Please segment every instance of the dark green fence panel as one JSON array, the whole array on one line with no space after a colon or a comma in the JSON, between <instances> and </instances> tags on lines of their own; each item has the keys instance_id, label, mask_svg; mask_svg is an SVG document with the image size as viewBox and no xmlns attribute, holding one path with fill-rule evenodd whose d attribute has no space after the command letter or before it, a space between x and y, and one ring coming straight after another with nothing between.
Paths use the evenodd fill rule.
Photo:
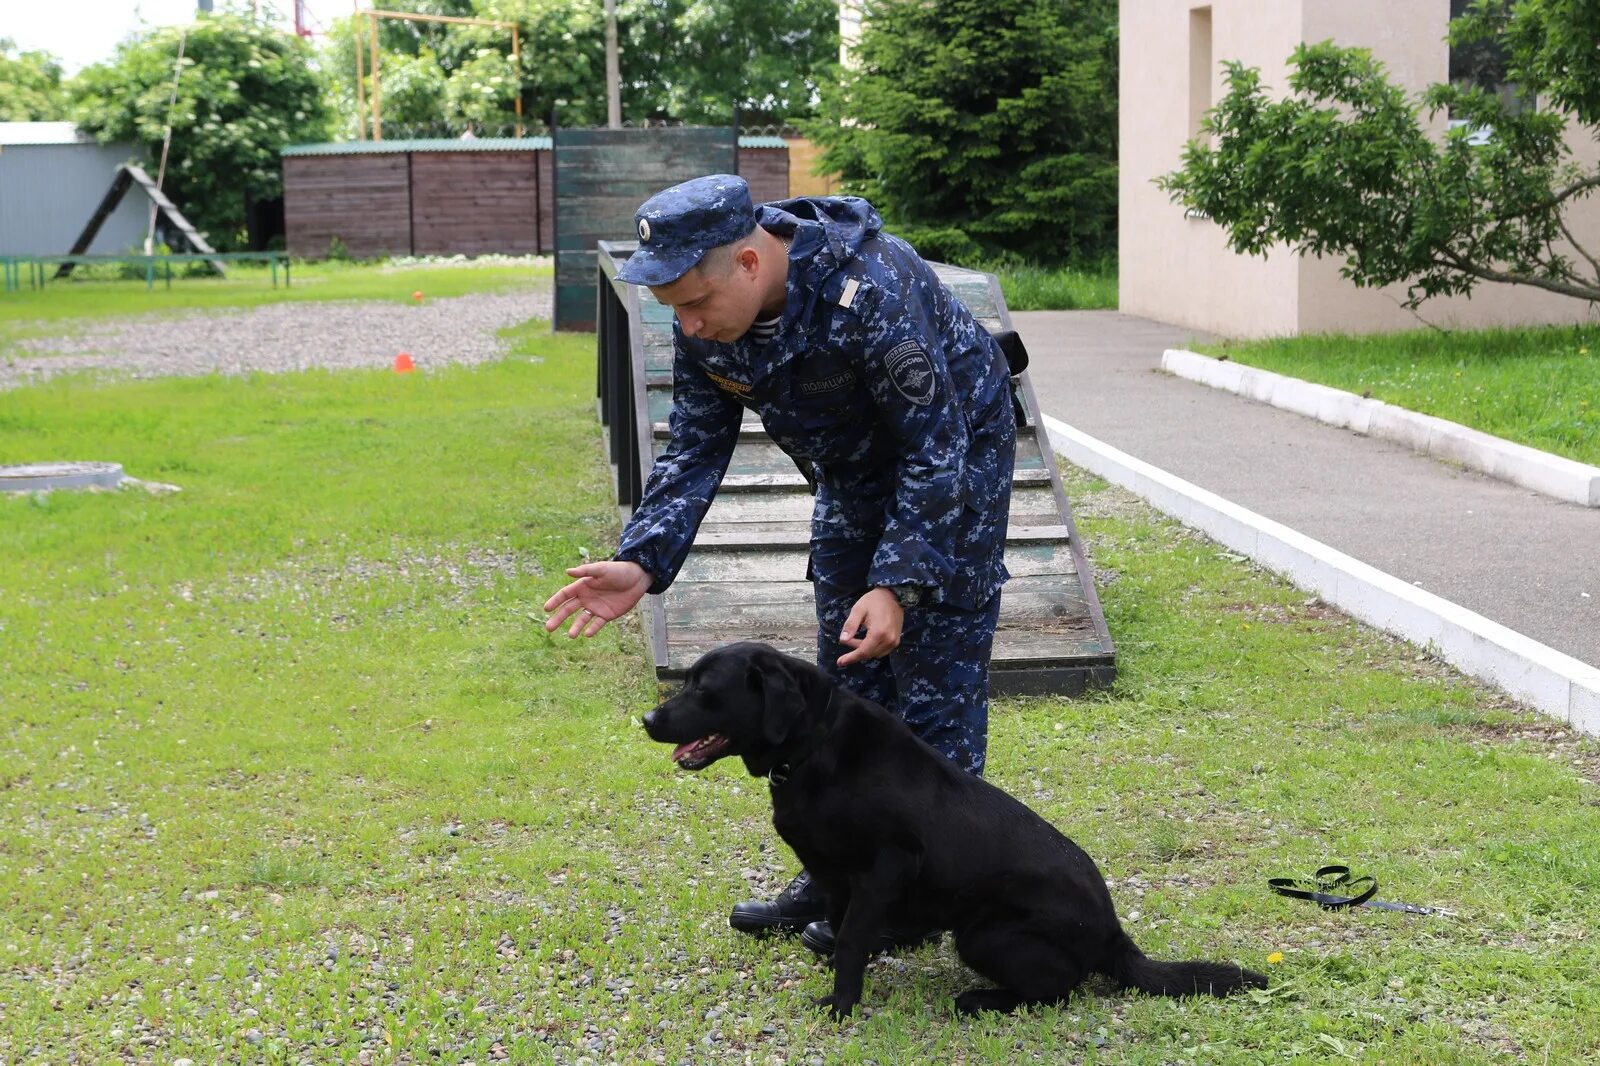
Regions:
<instances>
[{"instance_id":1,"label":"dark green fence panel","mask_svg":"<svg viewBox=\"0 0 1600 1066\"><path fill-rule=\"evenodd\" d=\"M556 129L553 134L555 239L555 274L554 329L594 331L597 317L596 244L600 240L622 241L635 239L632 216L640 203L658 190L703 174L737 172L737 135L733 127L674 127L634 129Z\"/></svg>"}]
</instances>

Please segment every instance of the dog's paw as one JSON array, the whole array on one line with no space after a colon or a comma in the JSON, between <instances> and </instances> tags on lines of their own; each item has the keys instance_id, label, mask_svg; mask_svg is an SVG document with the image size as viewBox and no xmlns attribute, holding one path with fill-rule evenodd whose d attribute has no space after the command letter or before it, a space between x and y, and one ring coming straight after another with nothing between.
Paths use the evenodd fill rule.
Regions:
<instances>
[{"instance_id":1,"label":"dog's paw","mask_svg":"<svg viewBox=\"0 0 1600 1066\"><path fill-rule=\"evenodd\" d=\"M814 1006L820 1010L826 1009L834 1021L845 1021L853 1011L855 1004L855 1000L841 1000L835 993L814 999Z\"/></svg>"}]
</instances>

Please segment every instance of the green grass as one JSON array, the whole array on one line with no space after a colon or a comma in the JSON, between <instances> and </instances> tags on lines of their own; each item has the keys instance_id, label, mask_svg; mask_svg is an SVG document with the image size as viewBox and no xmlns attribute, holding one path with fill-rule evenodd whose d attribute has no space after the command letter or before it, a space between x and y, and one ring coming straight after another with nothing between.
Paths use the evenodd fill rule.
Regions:
<instances>
[{"instance_id":1,"label":"green grass","mask_svg":"<svg viewBox=\"0 0 1600 1066\"><path fill-rule=\"evenodd\" d=\"M415 291L422 291L425 299L507 289L526 284L531 277L551 275L551 267L497 263L440 267L392 267L374 263L324 261L293 264L292 285L285 287L280 272L279 285L274 289L268 268L257 264L229 264L227 278L209 276L175 279L168 290L160 280L152 291L141 281L51 281L42 289L0 294L0 352L8 339L59 331L59 325L74 319L115 317L149 312L242 307L281 302L361 299L410 302Z\"/></svg>"},{"instance_id":2,"label":"green grass","mask_svg":"<svg viewBox=\"0 0 1600 1066\"><path fill-rule=\"evenodd\" d=\"M1012 311L1098 309L1116 309L1118 302L1117 272L1114 264L1083 268L1073 267L1049 268L1025 265L1001 267L997 271L1008 309Z\"/></svg>"},{"instance_id":3,"label":"green grass","mask_svg":"<svg viewBox=\"0 0 1600 1066\"><path fill-rule=\"evenodd\" d=\"M1385 335L1322 335L1252 342L1227 342L1198 347L1210 354L1371 397L1582 462L1600 465L1600 327L1588 326L1443 333L1431 330Z\"/></svg>"},{"instance_id":4,"label":"green grass","mask_svg":"<svg viewBox=\"0 0 1600 1066\"><path fill-rule=\"evenodd\" d=\"M971 1022L952 1016L952 997L973 981L945 945L870 967L863 1013L841 1028L810 1009L830 976L796 941L750 941L727 930L728 906L790 874L793 863L772 833L764 787L734 762L683 775L636 724L656 693L636 623L583 643L544 635L538 605L577 559L615 543L615 510L593 412L592 337L554 338L535 322L501 364L406 375L361 372L143 381L93 387L72 378L0 394L0 461L91 454L184 490L0 499L0 1035L0 1061L353 1062L508 1061L1158 1063L1579 1061L1600 1054L1600 945L1591 928L1600 869L1600 752L1254 569L1100 482L1068 472L1120 655L1116 688L1085 699L1003 700L992 719L991 776L1065 829L1098 859L1135 937L1152 956L1229 958L1270 972L1273 990L1252 999L1176 1001L1111 993L1097 982L1060 1007ZM1378 876L1382 898L1449 906L1459 918L1328 912L1268 894L1264 879L1332 861Z\"/></svg>"}]
</instances>

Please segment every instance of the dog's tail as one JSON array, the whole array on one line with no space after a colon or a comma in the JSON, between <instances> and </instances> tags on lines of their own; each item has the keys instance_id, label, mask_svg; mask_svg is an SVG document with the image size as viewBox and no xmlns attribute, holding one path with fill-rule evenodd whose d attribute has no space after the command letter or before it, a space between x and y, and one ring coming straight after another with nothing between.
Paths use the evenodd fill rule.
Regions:
<instances>
[{"instance_id":1,"label":"dog's tail","mask_svg":"<svg viewBox=\"0 0 1600 1066\"><path fill-rule=\"evenodd\" d=\"M1175 996L1202 994L1224 996L1249 988L1267 988L1267 979L1262 975L1239 966L1202 961L1162 962L1150 959L1123 933L1119 947L1113 949L1113 956L1106 972L1120 987L1135 989L1152 994Z\"/></svg>"}]
</instances>

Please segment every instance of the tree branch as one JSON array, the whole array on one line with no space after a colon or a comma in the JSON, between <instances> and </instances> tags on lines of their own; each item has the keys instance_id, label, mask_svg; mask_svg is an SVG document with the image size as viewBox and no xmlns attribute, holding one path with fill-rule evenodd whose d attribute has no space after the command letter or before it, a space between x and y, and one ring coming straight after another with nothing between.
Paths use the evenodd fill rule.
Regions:
<instances>
[{"instance_id":1,"label":"tree branch","mask_svg":"<svg viewBox=\"0 0 1600 1066\"><path fill-rule=\"evenodd\" d=\"M1557 220L1560 229L1574 249L1587 260L1595 272L1596 282L1600 285L1600 260L1586 250L1578 241L1567 225L1564 216L1558 213Z\"/></svg>"},{"instance_id":2,"label":"tree branch","mask_svg":"<svg viewBox=\"0 0 1600 1066\"><path fill-rule=\"evenodd\" d=\"M1441 250L1440 255L1446 265L1460 272L1489 281L1530 286L1563 295L1593 302L1600 302L1600 285L1572 284L1534 276L1503 272L1469 262L1446 250Z\"/></svg>"}]
</instances>

